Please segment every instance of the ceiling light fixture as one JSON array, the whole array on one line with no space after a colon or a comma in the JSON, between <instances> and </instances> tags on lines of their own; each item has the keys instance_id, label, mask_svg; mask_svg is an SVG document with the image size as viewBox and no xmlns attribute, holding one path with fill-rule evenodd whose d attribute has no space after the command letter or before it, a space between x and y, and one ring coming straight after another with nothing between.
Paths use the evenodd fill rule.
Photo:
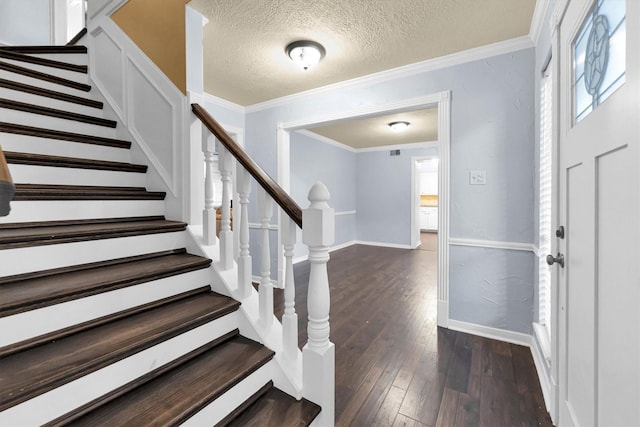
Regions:
<instances>
[{"instance_id":1,"label":"ceiling light fixture","mask_svg":"<svg viewBox=\"0 0 640 427\"><path fill-rule=\"evenodd\" d=\"M305 40L291 42L285 49L286 54L298 65L305 70L319 63L325 54L325 50L323 46L316 42Z\"/></svg>"},{"instance_id":2,"label":"ceiling light fixture","mask_svg":"<svg viewBox=\"0 0 640 427\"><path fill-rule=\"evenodd\" d=\"M404 121L398 121L394 122L388 123L388 126L395 132L397 132L405 130L410 124L410 122Z\"/></svg>"}]
</instances>

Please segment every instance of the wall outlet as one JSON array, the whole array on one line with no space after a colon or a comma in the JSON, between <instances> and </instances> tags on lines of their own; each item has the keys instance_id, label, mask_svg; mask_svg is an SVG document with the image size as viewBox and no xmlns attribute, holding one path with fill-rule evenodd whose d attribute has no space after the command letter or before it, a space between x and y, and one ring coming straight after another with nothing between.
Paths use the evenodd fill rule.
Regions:
<instances>
[{"instance_id":1,"label":"wall outlet","mask_svg":"<svg viewBox=\"0 0 640 427\"><path fill-rule=\"evenodd\" d=\"M474 170L469 172L469 184L472 185L485 185L486 183L486 171L484 170Z\"/></svg>"}]
</instances>

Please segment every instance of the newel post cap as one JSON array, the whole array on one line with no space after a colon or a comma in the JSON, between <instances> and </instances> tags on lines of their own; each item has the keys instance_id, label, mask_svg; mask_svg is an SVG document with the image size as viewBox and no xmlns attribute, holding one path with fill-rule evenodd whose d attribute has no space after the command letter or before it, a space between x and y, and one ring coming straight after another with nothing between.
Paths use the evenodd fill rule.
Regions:
<instances>
[{"instance_id":1,"label":"newel post cap","mask_svg":"<svg viewBox=\"0 0 640 427\"><path fill-rule=\"evenodd\" d=\"M327 203L330 198L329 192L325 185L318 181L309 191L308 198L310 205L307 209L304 209L302 214L303 226L303 243L309 246L330 246L335 241L335 218L334 209Z\"/></svg>"}]
</instances>

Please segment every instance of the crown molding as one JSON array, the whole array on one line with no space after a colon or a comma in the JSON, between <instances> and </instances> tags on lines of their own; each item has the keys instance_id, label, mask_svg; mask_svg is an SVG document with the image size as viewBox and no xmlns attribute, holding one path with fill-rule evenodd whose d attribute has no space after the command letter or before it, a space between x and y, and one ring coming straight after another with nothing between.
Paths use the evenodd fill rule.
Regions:
<instances>
[{"instance_id":1,"label":"crown molding","mask_svg":"<svg viewBox=\"0 0 640 427\"><path fill-rule=\"evenodd\" d=\"M390 145L371 147L356 149L357 153L369 152L384 151L396 149L411 149L424 148L437 147L438 143L437 141L427 141L423 142L400 144Z\"/></svg>"},{"instance_id":2,"label":"crown molding","mask_svg":"<svg viewBox=\"0 0 640 427\"><path fill-rule=\"evenodd\" d=\"M204 92L203 97L204 101L218 106L229 110L243 114L247 114L247 108L243 106L224 99L208 93Z\"/></svg>"},{"instance_id":3,"label":"crown molding","mask_svg":"<svg viewBox=\"0 0 640 427\"><path fill-rule=\"evenodd\" d=\"M304 129L294 131L294 132L318 141L353 153L356 153L358 150L348 145L342 143L335 140L315 133L311 131Z\"/></svg>"},{"instance_id":4,"label":"crown molding","mask_svg":"<svg viewBox=\"0 0 640 427\"><path fill-rule=\"evenodd\" d=\"M470 62L534 47L532 39L527 35L508 40L463 51L444 56L399 67L340 82L282 97L247 106L246 112L251 113L289 104L293 102L298 101L332 91L351 89L364 86L381 83L396 79L409 77L414 75Z\"/></svg>"},{"instance_id":5,"label":"crown molding","mask_svg":"<svg viewBox=\"0 0 640 427\"><path fill-rule=\"evenodd\" d=\"M550 1L548 0L536 0L536 2L530 29L529 36L532 41L534 45L537 45L539 40L544 23L545 17L548 12Z\"/></svg>"}]
</instances>

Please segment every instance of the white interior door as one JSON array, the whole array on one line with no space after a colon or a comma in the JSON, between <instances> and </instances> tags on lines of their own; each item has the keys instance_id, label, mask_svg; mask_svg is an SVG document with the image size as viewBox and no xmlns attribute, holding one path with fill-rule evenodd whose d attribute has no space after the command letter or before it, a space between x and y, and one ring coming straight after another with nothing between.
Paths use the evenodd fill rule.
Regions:
<instances>
[{"instance_id":1,"label":"white interior door","mask_svg":"<svg viewBox=\"0 0 640 427\"><path fill-rule=\"evenodd\" d=\"M626 6L626 31L607 42L602 35L607 23L597 22L597 15L592 12L596 0L571 0L564 11L556 35L556 50L559 55L558 91L559 95L559 164L558 223L565 226L565 238L557 241L558 252L564 254L565 268L557 265L559 281L559 426L640 426L640 249L640 156L639 152L640 138L640 51L638 47L640 20L640 0L597 0L597 4L612 2L614 6ZM575 115L583 109L575 104L574 85L587 85L586 92L593 92L601 74L606 75L620 44L620 37L626 39L626 71L623 84L604 101L593 101L593 111L577 122ZM594 29L593 37L594 48L587 54L584 75L580 73L580 56L574 53L574 44L590 13ZM597 55L604 52L607 57Z\"/></svg>"}]
</instances>

